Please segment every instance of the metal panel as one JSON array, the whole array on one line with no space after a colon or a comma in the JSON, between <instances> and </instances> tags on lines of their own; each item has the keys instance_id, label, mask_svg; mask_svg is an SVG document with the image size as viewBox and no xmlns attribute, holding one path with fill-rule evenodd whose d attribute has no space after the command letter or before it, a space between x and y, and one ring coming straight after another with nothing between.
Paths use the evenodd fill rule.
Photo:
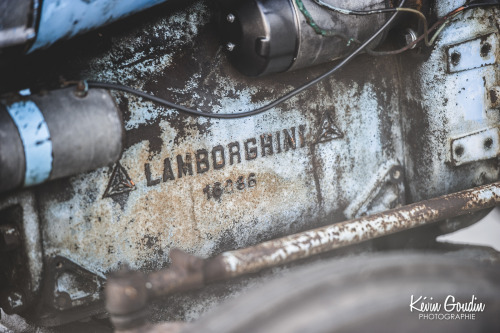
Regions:
<instances>
[{"instance_id":1,"label":"metal panel","mask_svg":"<svg viewBox=\"0 0 500 333\"><path fill-rule=\"evenodd\" d=\"M29 52L48 46L63 38L69 38L74 36L110 23L118 19L163 2L167 0L122 0L118 1L108 0L81 1L59 0L44 0L42 6L39 27L36 39Z\"/></svg>"},{"instance_id":2,"label":"metal panel","mask_svg":"<svg viewBox=\"0 0 500 333\"><path fill-rule=\"evenodd\" d=\"M497 62L497 58L498 52L497 48L498 38L495 33L487 35L454 45L449 47L447 52L448 58L448 70L453 73L481 67L494 64Z\"/></svg>"},{"instance_id":3,"label":"metal panel","mask_svg":"<svg viewBox=\"0 0 500 333\"><path fill-rule=\"evenodd\" d=\"M451 149L450 153L451 157L451 163L456 166L482 160L485 160L495 158L500 154L500 133L498 128L494 128L490 129L487 129L458 138L451 139Z\"/></svg>"},{"instance_id":4,"label":"metal panel","mask_svg":"<svg viewBox=\"0 0 500 333\"><path fill-rule=\"evenodd\" d=\"M117 164L42 186L36 190L41 222L45 257L62 256L101 277L127 264L132 268L150 270L167 266L169 250L176 247L198 256L207 257L276 237L361 215L374 213L401 205L495 181L499 178L498 160L492 159L454 166L449 163L450 139L498 126L500 116L489 101L492 89L498 86L498 63L449 74L446 51L452 46L481 36L498 35L496 10L476 9L456 18L444 31L435 47L399 56L378 58L362 55L343 69L340 73L265 114L238 120L194 118L129 95L114 93L123 115L126 131L123 156ZM243 77L228 64L215 34L207 2L198 1L187 8L156 16L134 27L124 25L114 29L112 38L104 36L98 50L90 51L93 45L78 46L79 54L50 54L65 74L89 79L119 82L180 103L219 112L237 112L263 105L329 68L331 64L304 70L255 79ZM24 76L40 82L56 77L48 66ZM457 0L439 4L439 10L449 10L461 4ZM189 315L194 319L202 309L188 301ZM167 309L165 316L175 317L174 309ZM397 178L390 170L400 171Z\"/></svg>"},{"instance_id":5,"label":"metal panel","mask_svg":"<svg viewBox=\"0 0 500 333\"><path fill-rule=\"evenodd\" d=\"M365 56L345 70L345 76L330 80L266 114L239 120L220 120L189 117L131 96L117 95L128 133L119 166L99 170L71 179L64 190L64 197L47 186L40 201L46 254L64 256L99 274L116 269L125 261L133 268L160 268L167 262L169 249L175 246L204 257L226 249L240 247L323 223L333 217L337 220L345 219L343 211L359 194L359 190L373 181L389 160L395 165L401 164L403 154L400 128L398 87L392 84L398 80L397 68L384 59L376 59L378 69L387 73L382 77L372 71L373 59ZM156 22L140 32L141 36L161 35L165 43L151 45L147 37L137 38L134 31L118 39L110 51L91 61L89 78L122 82L186 104L197 105L219 112L235 112L255 107L275 98L304 80L305 72L254 80L242 77L225 60L216 39L209 29L209 13L205 4L200 1L188 9ZM105 191L122 167L135 185L133 189L111 195ZM404 203L402 194L377 209ZM226 189L219 195L219 187Z\"/></svg>"},{"instance_id":6,"label":"metal panel","mask_svg":"<svg viewBox=\"0 0 500 333\"><path fill-rule=\"evenodd\" d=\"M405 114L403 128L406 151L405 162L407 179L419 179L410 183L406 193L412 202L427 198L431 194L437 196L448 192L453 189L464 188L466 183L478 184L492 182L499 177L498 163L496 159L457 166L450 165L450 139L459 137L495 126L500 122L500 116L497 109L493 108L488 99L491 90L498 85L498 63L459 72L448 72L448 50L453 46L472 40L480 39L484 36L498 39L498 11L494 9L487 10L479 9L463 13L452 21L442 33L435 44L433 52L420 64L415 64L408 57L404 61L402 85L419 89L406 89L405 96L410 107L404 110ZM437 2L440 15L461 5L458 1ZM481 55L465 53L464 58L473 57L477 59Z\"/></svg>"},{"instance_id":7,"label":"metal panel","mask_svg":"<svg viewBox=\"0 0 500 333\"><path fill-rule=\"evenodd\" d=\"M462 120L470 116L459 91L476 86L465 80L484 76L488 84L496 82L496 65L470 70L467 79L462 73L448 74L442 55L450 44L456 44L457 34L447 29L434 52L426 59L415 60L410 56L387 58L360 57L344 69L341 75L333 77L268 113L239 120L220 120L189 117L132 96L116 94L123 112L127 136L120 165L72 178L64 187L65 196L47 186L40 200L46 256L61 255L100 275L127 263L132 268L152 269L163 267L168 261L169 249L176 247L203 257L213 256L223 250L243 247L284 234L363 214L362 207L377 207L368 212L373 213L405 204L405 197L412 200L423 199L498 179L498 166L492 161L475 163L465 169L451 169L446 162L450 138L499 122L498 113L490 113L481 106L480 119ZM202 1L189 8L152 23L140 32L131 31L118 37L110 50L89 62L88 78L121 82L185 104L220 112L247 110L274 99L330 65L315 69L282 74L260 79L249 79L241 76L227 63L215 36L210 32L208 8ZM469 40L471 34L495 29L480 10L466 13L467 25L460 19L449 26L461 30L460 39ZM399 181L410 184L410 192L396 192L393 186L376 187L393 165L404 170ZM136 186L132 189L103 197L121 167ZM165 43L152 45L145 36L160 35ZM486 90L482 82L478 89Z\"/></svg>"}]
</instances>

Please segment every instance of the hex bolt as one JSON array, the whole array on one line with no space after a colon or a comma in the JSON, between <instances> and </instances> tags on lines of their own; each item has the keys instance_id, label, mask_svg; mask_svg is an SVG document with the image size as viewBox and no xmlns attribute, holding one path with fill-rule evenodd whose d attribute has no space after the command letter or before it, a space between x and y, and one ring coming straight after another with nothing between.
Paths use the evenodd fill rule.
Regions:
<instances>
[{"instance_id":1,"label":"hex bolt","mask_svg":"<svg viewBox=\"0 0 500 333\"><path fill-rule=\"evenodd\" d=\"M235 14L229 13L226 18L227 22L232 23L235 21L235 16L233 15Z\"/></svg>"},{"instance_id":2,"label":"hex bolt","mask_svg":"<svg viewBox=\"0 0 500 333\"><path fill-rule=\"evenodd\" d=\"M236 46L236 45L230 42L229 41L226 45L226 50L230 52L232 52Z\"/></svg>"},{"instance_id":3,"label":"hex bolt","mask_svg":"<svg viewBox=\"0 0 500 333\"><path fill-rule=\"evenodd\" d=\"M403 34L405 45L408 45L417 40L418 36L416 32L413 29L407 28L404 32ZM416 44L410 48L410 49L414 49L416 46Z\"/></svg>"},{"instance_id":4,"label":"hex bolt","mask_svg":"<svg viewBox=\"0 0 500 333\"><path fill-rule=\"evenodd\" d=\"M0 250L5 251L9 251L17 249L21 244L21 241L20 236L18 232L15 227L8 225L4 225L0 226Z\"/></svg>"}]
</instances>

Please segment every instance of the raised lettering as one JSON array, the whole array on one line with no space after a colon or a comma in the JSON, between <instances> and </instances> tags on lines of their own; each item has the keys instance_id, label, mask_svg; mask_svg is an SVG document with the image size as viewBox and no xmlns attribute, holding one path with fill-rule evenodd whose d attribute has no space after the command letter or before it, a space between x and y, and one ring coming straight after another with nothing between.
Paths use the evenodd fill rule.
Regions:
<instances>
[{"instance_id":1,"label":"raised lettering","mask_svg":"<svg viewBox=\"0 0 500 333\"><path fill-rule=\"evenodd\" d=\"M168 180L174 180L175 178L174 174L171 167L170 159L168 158L167 157L164 161L163 178L163 182L165 182Z\"/></svg>"},{"instance_id":2,"label":"raised lettering","mask_svg":"<svg viewBox=\"0 0 500 333\"><path fill-rule=\"evenodd\" d=\"M288 131L285 129L283 130L284 136L284 147L285 151L287 151L291 148L296 149L295 129L295 128L296 127L292 127L291 129L292 135L290 135Z\"/></svg>"},{"instance_id":3,"label":"raised lettering","mask_svg":"<svg viewBox=\"0 0 500 333\"><path fill-rule=\"evenodd\" d=\"M233 159L235 155L237 158L237 163L241 163L240 147L239 142L233 142L229 144L228 145L229 154L230 160L230 165L233 165ZM237 148L235 149L233 151L233 148Z\"/></svg>"},{"instance_id":4,"label":"raised lettering","mask_svg":"<svg viewBox=\"0 0 500 333\"><path fill-rule=\"evenodd\" d=\"M226 145L216 145L212 150L206 149L197 149L196 153L190 152L184 155L178 154L175 159L171 158L165 158L163 162L163 172L161 176L157 178L152 174L150 162L145 164L145 173L147 182L147 186L152 186L178 178L189 175L193 175L194 170L198 174L204 173L210 170L210 159L212 159L213 169L221 169L225 167L226 163L225 149L228 149L229 158L228 161L230 165L242 163L243 155L242 149L244 149L245 160L252 160L259 157L259 149L262 157L289 151L298 147L306 147L305 129L305 125L299 125L297 132L297 127L293 127L270 133L263 134L256 138L252 138L242 141L233 141ZM175 166L171 164L177 161L177 178L175 171Z\"/></svg>"},{"instance_id":5,"label":"raised lettering","mask_svg":"<svg viewBox=\"0 0 500 333\"><path fill-rule=\"evenodd\" d=\"M264 134L260 136L261 146L262 156L266 156L266 147L268 150L269 155L273 154L272 135L273 134ZM266 139L267 137L267 141Z\"/></svg>"},{"instance_id":6,"label":"raised lettering","mask_svg":"<svg viewBox=\"0 0 500 333\"><path fill-rule=\"evenodd\" d=\"M213 148L212 153L213 165L214 169L220 169L224 167L225 165L225 159L224 148L222 145L218 145ZM217 155L221 156L220 157L220 159L218 161ZM219 154L216 153L219 152Z\"/></svg>"},{"instance_id":7,"label":"raised lettering","mask_svg":"<svg viewBox=\"0 0 500 333\"><path fill-rule=\"evenodd\" d=\"M177 158L178 174L178 178L182 178L183 173L185 175L190 174L188 175L193 175L193 173L191 161L191 154L187 152L186 157L186 161L184 162L181 155L177 155L176 160Z\"/></svg>"},{"instance_id":8,"label":"raised lettering","mask_svg":"<svg viewBox=\"0 0 500 333\"><path fill-rule=\"evenodd\" d=\"M299 134L300 146L301 148L305 147L306 142L305 141L305 125L299 125L299 129L298 134Z\"/></svg>"},{"instance_id":9,"label":"raised lettering","mask_svg":"<svg viewBox=\"0 0 500 333\"><path fill-rule=\"evenodd\" d=\"M281 149L280 132L281 131L277 131L275 134L276 137L277 147L276 153L280 154L282 150Z\"/></svg>"},{"instance_id":10,"label":"raised lettering","mask_svg":"<svg viewBox=\"0 0 500 333\"><path fill-rule=\"evenodd\" d=\"M151 179L152 175L149 162L148 164L147 162L145 165L145 174L147 182L147 186L153 186L159 184L161 180L158 178L153 180Z\"/></svg>"},{"instance_id":11,"label":"raised lettering","mask_svg":"<svg viewBox=\"0 0 500 333\"><path fill-rule=\"evenodd\" d=\"M254 146L254 147L249 148L249 143L251 143L254 145L256 145L256 139L254 138L250 138L252 139L249 139L244 142L245 152L245 159L248 160L252 160L256 158L257 156L257 147Z\"/></svg>"},{"instance_id":12,"label":"raised lettering","mask_svg":"<svg viewBox=\"0 0 500 333\"><path fill-rule=\"evenodd\" d=\"M197 150L196 157L197 174L203 173L209 170L209 166L208 151L205 149L199 149L201 150Z\"/></svg>"}]
</instances>

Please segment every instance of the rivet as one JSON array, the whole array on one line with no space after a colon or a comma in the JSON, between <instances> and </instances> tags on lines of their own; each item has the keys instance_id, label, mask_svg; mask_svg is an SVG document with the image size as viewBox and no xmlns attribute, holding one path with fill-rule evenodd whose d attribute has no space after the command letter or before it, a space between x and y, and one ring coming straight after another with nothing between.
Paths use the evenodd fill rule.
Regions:
<instances>
[{"instance_id":1,"label":"rivet","mask_svg":"<svg viewBox=\"0 0 500 333\"><path fill-rule=\"evenodd\" d=\"M485 150L488 150L492 148L493 144L493 140L492 138L489 138L485 139L485 140L483 144Z\"/></svg>"}]
</instances>

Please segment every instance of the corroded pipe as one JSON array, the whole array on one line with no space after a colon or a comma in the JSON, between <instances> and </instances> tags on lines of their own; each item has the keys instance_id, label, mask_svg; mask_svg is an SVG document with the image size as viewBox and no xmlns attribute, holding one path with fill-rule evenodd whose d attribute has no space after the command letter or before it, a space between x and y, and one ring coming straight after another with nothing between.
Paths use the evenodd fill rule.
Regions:
<instances>
[{"instance_id":1,"label":"corroded pipe","mask_svg":"<svg viewBox=\"0 0 500 333\"><path fill-rule=\"evenodd\" d=\"M471 213L498 205L500 201L500 181L492 184L471 189L412 204L373 215L359 218L307 231L262 243L252 247L223 253L207 261L204 281L209 282L235 277L312 256L345 246L380 237L449 218Z\"/></svg>"}]
</instances>

